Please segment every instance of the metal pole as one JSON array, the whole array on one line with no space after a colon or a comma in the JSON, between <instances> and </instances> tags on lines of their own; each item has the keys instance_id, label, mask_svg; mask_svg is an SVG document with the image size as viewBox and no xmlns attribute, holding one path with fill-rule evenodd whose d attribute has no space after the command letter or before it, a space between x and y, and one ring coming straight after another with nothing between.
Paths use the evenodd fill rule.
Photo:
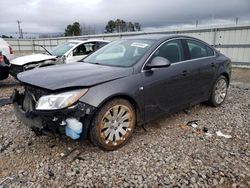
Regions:
<instances>
[{"instance_id":1,"label":"metal pole","mask_svg":"<svg viewBox=\"0 0 250 188\"><path fill-rule=\"evenodd\" d=\"M19 37L20 39L21 37L21 29L20 25L21 21L17 20L18 27Z\"/></svg>"},{"instance_id":2,"label":"metal pole","mask_svg":"<svg viewBox=\"0 0 250 188\"><path fill-rule=\"evenodd\" d=\"M213 46L217 45L216 44L216 39L217 29L215 27L213 30Z\"/></svg>"},{"instance_id":3,"label":"metal pole","mask_svg":"<svg viewBox=\"0 0 250 188\"><path fill-rule=\"evenodd\" d=\"M19 55L21 55L21 50L20 43L19 39L17 39L18 43Z\"/></svg>"}]
</instances>

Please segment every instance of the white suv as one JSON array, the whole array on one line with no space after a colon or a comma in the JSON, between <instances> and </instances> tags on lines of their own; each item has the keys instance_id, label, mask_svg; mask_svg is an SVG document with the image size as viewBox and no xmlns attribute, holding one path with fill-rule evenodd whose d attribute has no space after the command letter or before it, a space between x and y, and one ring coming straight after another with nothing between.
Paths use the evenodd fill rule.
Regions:
<instances>
[{"instance_id":1,"label":"white suv","mask_svg":"<svg viewBox=\"0 0 250 188\"><path fill-rule=\"evenodd\" d=\"M6 41L1 38L0 39L0 80L6 79L7 78L9 74L10 60L12 60L14 57L13 49L10 46Z\"/></svg>"}]
</instances>

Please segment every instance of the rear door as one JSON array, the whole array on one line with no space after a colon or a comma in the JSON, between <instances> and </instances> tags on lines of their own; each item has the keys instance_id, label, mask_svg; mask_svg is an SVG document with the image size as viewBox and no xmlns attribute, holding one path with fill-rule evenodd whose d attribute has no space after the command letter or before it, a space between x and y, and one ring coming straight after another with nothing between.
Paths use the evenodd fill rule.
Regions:
<instances>
[{"instance_id":1,"label":"rear door","mask_svg":"<svg viewBox=\"0 0 250 188\"><path fill-rule=\"evenodd\" d=\"M198 79L199 81L197 85L197 91L193 97L195 97L194 100L198 100L196 101L202 100L208 97L210 89L212 86L212 82L213 82L216 70L216 65L217 67L215 53L213 49L204 43L200 41L193 39L187 39L185 40L189 55L190 63L195 70L199 72Z\"/></svg>"}]
</instances>

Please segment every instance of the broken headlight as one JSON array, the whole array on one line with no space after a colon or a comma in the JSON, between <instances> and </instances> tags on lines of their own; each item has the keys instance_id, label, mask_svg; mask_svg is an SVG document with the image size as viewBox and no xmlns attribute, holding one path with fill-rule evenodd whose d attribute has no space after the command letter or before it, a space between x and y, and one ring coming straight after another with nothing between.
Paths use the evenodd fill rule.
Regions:
<instances>
[{"instance_id":1,"label":"broken headlight","mask_svg":"<svg viewBox=\"0 0 250 188\"><path fill-rule=\"evenodd\" d=\"M78 90L56 94L56 95L54 94L43 96L40 98L36 104L36 110L55 110L64 108L68 107L72 105L82 97L88 90L89 89L81 89L83 90Z\"/></svg>"}]
</instances>

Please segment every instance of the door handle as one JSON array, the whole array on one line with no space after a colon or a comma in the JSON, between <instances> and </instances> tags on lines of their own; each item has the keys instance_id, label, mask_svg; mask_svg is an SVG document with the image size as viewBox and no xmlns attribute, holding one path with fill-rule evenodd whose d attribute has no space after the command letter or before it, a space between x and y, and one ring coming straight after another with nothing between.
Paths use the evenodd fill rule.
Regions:
<instances>
[{"instance_id":1,"label":"door handle","mask_svg":"<svg viewBox=\"0 0 250 188\"><path fill-rule=\"evenodd\" d=\"M186 70L184 70L181 75L184 76L186 76L188 73L188 71Z\"/></svg>"},{"instance_id":2,"label":"door handle","mask_svg":"<svg viewBox=\"0 0 250 188\"><path fill-rule=\"evenodd\" d=\"M211 64L212 67L215 67L215 63L213 61Z\"/></svg>"}]
</instances>

